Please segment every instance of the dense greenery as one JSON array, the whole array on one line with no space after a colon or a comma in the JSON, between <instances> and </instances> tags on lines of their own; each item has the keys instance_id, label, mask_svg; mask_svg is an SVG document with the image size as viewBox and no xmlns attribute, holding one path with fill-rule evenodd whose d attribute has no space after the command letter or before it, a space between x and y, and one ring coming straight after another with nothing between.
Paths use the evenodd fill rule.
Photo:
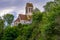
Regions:
<instances>
[{"instance_id":1,"label":"dense greenery","mask_svg":"<svg viewBox=\"0 0 60 40\"><path fill-rule=\"evenodd\" d=\"M11 27L10 25L13 21L14 17L12 14L12 16L9 14L2 16L4 17L3 20L0 16L0 40L60 40L60 3L59 5L60 0L54 0L54 2L49 2L44 6L45 10L44 12L40 12L38 8L34 9L33 13L32 17L33 15L33 19L32 24L25 24L27 25L18 24L17 26L13 26ZM4 26L5 20L8 24L8 26L6 27ZM4 29L4 27L5 27L5 28Z\"/></svg>"},{"instance_id":2,"label":"dense greenery","mask_svg":"<svg viewBox=\"0 0 60 40\"><path fill-rule=\"evenodd\" d=\"M12 21L13 23L14 17L12 14L7 14L3 16L4 20L6 21L8 25L11 25Z\"/></svg>"},{"instance_id":3,"label":"dense greenery","mask_svg":"<svg viewBox=\"0 0 60 40\"><path fill-rule=\"evenodd\" d=\"M4 26L4 21L0 16L0 38L1 40L3 34L4 28L3 30Z\"/></svg>"}]
</instances>

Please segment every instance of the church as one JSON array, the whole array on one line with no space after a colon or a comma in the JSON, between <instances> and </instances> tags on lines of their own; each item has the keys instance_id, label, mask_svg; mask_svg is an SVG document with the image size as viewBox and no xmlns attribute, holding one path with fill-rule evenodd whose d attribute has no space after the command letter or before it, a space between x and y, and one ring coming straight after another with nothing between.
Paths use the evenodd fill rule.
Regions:
<instances>
[{"instance_id":1,"label":"church","mask_svg":"<svg viewBox=\"0 0 60 40\"><path fill-rule=\"evenodd\" d=\"M31 24L32 22L32 16L33 8L33 4L31 3L26 3L25 11L26 9L25 14L26 15L23 14L19 14L17 19L14 21L14 25L18 25L19 23L24 24Z\"/></svg>"}]
</instances>

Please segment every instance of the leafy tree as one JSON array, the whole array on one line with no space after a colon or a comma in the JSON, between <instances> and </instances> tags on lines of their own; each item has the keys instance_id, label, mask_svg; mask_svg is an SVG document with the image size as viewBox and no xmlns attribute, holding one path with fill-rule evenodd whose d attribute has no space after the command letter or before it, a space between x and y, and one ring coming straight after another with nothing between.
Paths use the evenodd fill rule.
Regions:
<instances>
[{"instance_id":1,"label":"leafy tree","mask_svg":"<svg viewBox=\"0 0 60 40\"><path fill-rule=\"evenodd\" d=\"M3 16L4 20L9 24L7 25L11 25L12 21L13 23L14 17L12 14L7 14Z\"/></svg>"},{"instance_id":2,"label":"leafy tree","mask_svg":"<svg viewBox=\"0 0 60 40\"><path fill-rule=\"evenodd\" d=\"M38 40L40 37L40 25L39 27L41 20L42 22L42 17L43 15L40 11L40 10L36 8L33 13L33 21L30 27L31 27L32 31L31 30L31 34L28 40ZM39 35L39 36L38 37L38 35Z\"/></svg>"},{"instance_id":3,"label":"leafy tree","mask_svg":"<svg viewBox=\"0 0 60 40\"><path fill-rule=\"evenodd\" d=\"M60 0L54 0L56 3L60 5Z\"/></svg>"},{"instance_id":4,"label":"leafy tree","mask_svg":"<svg viewBox=\"0 0 60 40\"><path fill-rule=\"evenodd\" d=\"M16 40L14 39L18 37L20 33L19 34L19 29L16 27L12 27L8 26L4 31L3 35L2 40Z\"/></svg>"},{"instance_id":5,"label":"leafy tree","mask_svg":"<svg viewBox=\"0 0 60 40\"><path fill-rule=\"evenodd\" d=\"M43 15L37 7L35 10L34 8L33 17L33 21L38 21L38 22L42 20L42 15Z\"/></svg>"},{"instance_id":6,"label":"leafy tree","mask_svg":"<svg viewBox=\"0 0 60 40\"><path fill-rule=\"evenodd\" d=\"M1 32L3 28L4 30L4 21L1 17L0 20L0 32Z\"/></svg>"},{"instance_id":7,"label":"leafy tree","mask_svg":"<svg viewBox=\"0 0 60 40\"><path fill-rule=\"evenodd\" d=\"M28 25L23 25L19 24L18 27L20 31L20 35L15 39L18 40L29 40L30 34L31 36L32 28L32 27ZM19 27L19 25L20 25L20 26Z\"/></svg>"},{"instance_id":8,"label":"leafy tree","mask_svg":"<svg viewBox=\"0 0 60 40\"><path fill-rule=\"evenodd\" d=\"M53 11L53 7L54 9L56 4L55 2L46 2L48 3L44 6L45 10L45 11L50 12L48 11Z\"/></svg>"},{"instance_id":9,"label":"leafy tree","mask_svg":"<svg viewBox=\"0 0 60 40\"><path fill-rule=\"evenodd\" d=\"M26 37L22 36L19 35L15 40L26 40Z\"/></svg>"},{"instance_id":10,"label":"leafy tree","mask_svg":"<svg viewBox=\"0 0 60 40\"><path fill-rule=\"evenodd\" d=\"M4 25L4 21L0 16L0 39L1 39L3 35Z\"/></svg>"},{"instance_id":11,"label":"leafy tree","mask_svg":"<svg viewBox=\"0 0 60 40\"><path fill-rule=\"evenodd\" d=\"M60 15L60 7L59 4L58 5L56 5L57 3L55 3L55 2L58 2L58 0L55 1L54 2L48 2L45 7L46 14L43 19L45 18L47 20L43 22L45 23L45 26L44 26L44 24L42 24L44 28L45 27L45 28L43 29L44 31L45 36L48 38L46 40L58 40L59 38L58 38L59 37L58 35L59 35L60 32L59 29L58 29L60 25L58 24L59 22L56 23L56 21L55 21L57 18L58 17L58 20L57 21L59 20L59 17L58 16ZM46 24L46 22L49 22ZM46 32L45 30L47 30ZM41 30L42 33L42 30ZM46 17L46 18L45 17ZM59 25L59 26L58 26ZM42 28L42 27L41 27ZM45 29L45 30L44 30ZM45 33L46 33L46 34ZM56 35L57 35L57 36ZM56 36L56 37L55 36Z\"/></svg>"}]
</instances>

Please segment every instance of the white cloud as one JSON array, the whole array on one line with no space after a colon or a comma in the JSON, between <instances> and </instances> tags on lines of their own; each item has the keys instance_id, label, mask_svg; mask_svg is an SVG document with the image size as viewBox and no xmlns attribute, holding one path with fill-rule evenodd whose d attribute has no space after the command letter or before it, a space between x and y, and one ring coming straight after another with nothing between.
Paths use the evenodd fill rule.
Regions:
<instances>
[{"instance_id":1,"label":"white cloud","mask_svg":"<svg viewBox=\"0 0 60 40\"><path fill-rule=\"evenodd\" d=\"M5 8L3 10L0 10L0 16L3 16L4 14L11 13L11 14L14 14L14 16L18 16L18 14L25 14L25 5L21 7L18 7L16 8L16 6L12 7ZM41 11L44 11L44 8L42 7L44 5L47 3L45 2L45 4L43 4L44 2L41 3L41 2L35 3L33 1L34 7L36 7L39 8ZM14 0L11 3L12 3L17 0ZM15 15L15 13L12 13L12 12L16 12L16 15ZM7 1L7 0L3 0L3 1ZM24 0L24 1L27 1L27 0ZM10 2L10 0L8 0ZM50 1L50 0L49 0ZM51 1L52 1L52 0ZM8 4L8 3L7 4Z\"/></svg>"},{"instance_id":2,"label":"white cloud","mask_svg":"<svg viewBox=\"0 0 60 40\"><path fill-rule=\"evenodd\" d=\"M3 15L11 12L15 9L3 9L5 10L0 10L0 16L4 16Z\"/></svg>"},{"instance_id":3,"label":"white cloud","mask_svg":"<svg viewBox=\"0 0 60 40\"><path fill-rule=\"evenodd\" d=\"M8 8L1 10L0 11L0 16L2 17L4 15L9 13L14 15L15 19L18 17L18 14L25 14L25 8L19 9L15 7L10 7L12 8Z\"/></svg>"}]
</instances>

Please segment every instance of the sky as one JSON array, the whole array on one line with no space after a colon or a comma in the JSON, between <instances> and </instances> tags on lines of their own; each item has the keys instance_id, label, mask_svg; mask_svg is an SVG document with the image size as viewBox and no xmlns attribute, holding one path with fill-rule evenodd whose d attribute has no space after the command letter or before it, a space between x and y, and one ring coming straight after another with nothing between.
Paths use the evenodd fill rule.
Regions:
<instances>
[{"instance_id":1,"label":"sky","mask_svg":"<svg viewBox=\"0 0 60 40\"><path fill-rule=\"evenodd\" d=\"M0 16L2 16L8 13L13 14L16 19L19 13L20 14L25 14L25 9L26 3L30 2L33 3L34 8L38 8L41 12L44 11L43 5L44 6L47 2L54 1L52 0L0 0Z\"/></svg>"}]
</instances>

